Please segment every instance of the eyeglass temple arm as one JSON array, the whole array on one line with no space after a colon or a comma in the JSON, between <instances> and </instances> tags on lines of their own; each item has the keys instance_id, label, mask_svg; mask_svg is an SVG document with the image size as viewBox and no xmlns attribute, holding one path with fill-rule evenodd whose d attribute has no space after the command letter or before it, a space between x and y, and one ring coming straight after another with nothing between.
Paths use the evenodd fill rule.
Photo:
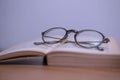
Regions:
<instances>
[{"instance_id":1,"label":"eyeglass temple arm","mask_svg":"<svg viewBox=\"0 0 120 80\"><path fill-rule=\"evenodd\" d=\"M85 42L81 41L83 42L79 42L77 43L85 44L96 45L93 43L97 43L102 41L83 41ZM72 41L66 39L61 42L63 43L74 43L76 42ZM102 42L104 43L108 43L110 41L109 38L105 38ZM35 45L39 45L46 44L44 42L34 42ZM62 39L60 38L48 36L44 36L46 37L56 39ZM104 51L104 49L98 46L96 48L101 51Z\"/></svg>"},{"instance_id":2,"label":"eyeglass temple arm","mask_svg":"<svg viewBox=\"0 0 120 80\"><path fill-rule=\"evenodd\" d=\"M77 43L84 44L89 44L94 45L94 43L98 43L102 41L82 41ZM67 40L63 40L63 43L76 43L73 41ZM103 43L108 43L109 41L108 37L107 39L106 37L103 41ZM43 42L34 42L35 45L39 45L44 44ZM46 37L56 39L60 39L62 38L48 36L43 36Z\"/></svg>"},{"instance_id":3,"label":"eyeglass temple arm","mask_svg":"<svg viewBox=\"0 0 120 80\"><path fill-rule=\"evenodd\" d=\"M86 44L96 42L94 43L98 42L102 42L100 41L85 41L83 42L83 41L79 43L81 43ZM110 40L107 38L106 37L103 41L103 43L108 43ZM43 36L46 37L56 39L60 39L62 38L48 36ZM68 41L67 39L67 43L68 42L74 43L74 41Z\"/></svg>"}]
</instances>

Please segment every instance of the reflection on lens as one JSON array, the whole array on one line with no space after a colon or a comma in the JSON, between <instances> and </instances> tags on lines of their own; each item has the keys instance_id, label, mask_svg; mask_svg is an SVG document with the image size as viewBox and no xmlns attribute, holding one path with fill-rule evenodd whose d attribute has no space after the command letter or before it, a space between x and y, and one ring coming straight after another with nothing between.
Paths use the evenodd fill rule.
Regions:
<instances>
[{"instance_id":1,"label":"reflection on lens","mask_svg":"<svg viewBox=\"0 0 120 80\"><path fill-rule=\"evenodd\" d=\"M76 38L78 45L89 48L97 46L100 44L103 38L103 36L99 33L95 31L85 30L87 31L79 32L76 37Z\"/></svg>"},{"instance_id":2,"label":"reflection on lens","mask_svg":"<svg viewBox=\"0 0 120 80\"><path fill-rule=\"evenodd\" d=\"M62 39L65 35L66 31L64 29L60 28L52 28L54 29L49 29L48 32L47 30L43 36L44 40L47 42L61 41L59 40Z\"/></svg>"}]
</instances>

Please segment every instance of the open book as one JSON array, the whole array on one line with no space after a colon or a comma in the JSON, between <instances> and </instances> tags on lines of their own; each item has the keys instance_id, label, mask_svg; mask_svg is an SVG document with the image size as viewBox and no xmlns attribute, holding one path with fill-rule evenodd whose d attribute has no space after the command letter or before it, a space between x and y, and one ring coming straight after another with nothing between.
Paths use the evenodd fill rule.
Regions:
<instances>
[{"instance_id":1,"label":"open book","mask_svg":"<svg viewBox=\"0 0 120 80\"><path fill-rule=\"evenodd\" d=\"M44 61L47 65L60 66L69 66L86 67L120 67L120 48L116 39L112 37L110 37L110 42L106 44L103 44L100 46L104 48L104 51L100 51L95 49L89 49L81 48L75 45L76 44L68 43L64 44L60 43L48 45L45 44L41 45L34 45L33 43L40 40L35 40L23 43L10 48L5 50L1 52L0 53L0 61L23 57L43 56L44 57Z\"/></svg>"}]
</instances>

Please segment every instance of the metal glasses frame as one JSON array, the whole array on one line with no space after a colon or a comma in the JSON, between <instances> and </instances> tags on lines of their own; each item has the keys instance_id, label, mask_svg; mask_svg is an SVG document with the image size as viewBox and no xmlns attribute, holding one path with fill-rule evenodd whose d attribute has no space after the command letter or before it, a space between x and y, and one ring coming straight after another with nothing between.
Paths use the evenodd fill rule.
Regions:
<instances>
[{"instance_id":1,"label":"metal glasses frame","mask_svg":"<svg viewBox=\"0 0 120 80\"><path fill-rule=\"evenodd\" d=\"M94 30L90 29L86 29L78 31L77 31L73 29L68 30L62 27L53 27L55 28L51 28L43 32L42 33L42 38L43 42L34 42L35 45L48 44L53 44L62 42L67 39L69 33L73 32L74 34L75 32L74 39L76 41L67 41L63 43L76 43L78 46L89 49L92 48L96 48L101 51L105 50L99 46L103 43L108 43L110 40L104 36L101 32ZM94 46L88 47L81 45L82 44L91 44L91 40L90 42L86 41L87 42L81 42L77 41L77 38L78 34L82 33L83 32L88 31L95 32L101 35L102 39L102 41L98 42L100 43ZM55 29L61 29L65 31L65 33L63 37L61 38L54 37L50 36L46 36L46 34L50 31L54 30ZM47 41L46 42L45 37L47 37L55 39L60 39L57 41Z\"/></svg>"}]
</instances>

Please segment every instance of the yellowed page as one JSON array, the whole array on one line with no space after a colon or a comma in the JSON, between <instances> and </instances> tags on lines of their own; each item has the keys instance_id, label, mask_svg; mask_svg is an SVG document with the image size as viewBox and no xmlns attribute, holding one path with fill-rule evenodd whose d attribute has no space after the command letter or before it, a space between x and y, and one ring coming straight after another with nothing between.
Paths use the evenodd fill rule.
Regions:
<instances>
[{"instance_id":1,"label":"yellowed page","mask_svg":"<svg viewBox=\"0 0 120 80\"><path fill-rule=\"evenodd\" d=\"M9 48L0 52L0 59L2 59L14 57L18 57L22 56L20 57L31 56L42 56L46 54L50 51L53 46L54 45L43 45L45 44L40 45L36 45L32 44L35 42L39 42L39 39L36 40L28 41L18 44L16 44L16 45Z\"/></svg>"},{"instance_id":2,"label":"yellowed page","mask_svg":"<svg viewBox=\"0 0 120 80\"><path fill-rule=\"evenodd\" d=\"M58 53L56 52L62 52L60 51L65 52L69 52L73 53L71 52L75 53L79 53L83 52L81 53L94 54L101 54L105 55L103 54L108 55L116 55L114 54L119 55L120 55L120 49L117 39L113 38L114 37L109 37L110 41L111 42L105 43L104 43L99 47L101 47L105 50L104 51L100 51L95 48L89 49L83 48L78 46L78 45L71 43L59 44L55 46L57 47L52 48L54 49L50 51L53 51L50 53L54 52Z\"/></svg>"}]
</instances>

